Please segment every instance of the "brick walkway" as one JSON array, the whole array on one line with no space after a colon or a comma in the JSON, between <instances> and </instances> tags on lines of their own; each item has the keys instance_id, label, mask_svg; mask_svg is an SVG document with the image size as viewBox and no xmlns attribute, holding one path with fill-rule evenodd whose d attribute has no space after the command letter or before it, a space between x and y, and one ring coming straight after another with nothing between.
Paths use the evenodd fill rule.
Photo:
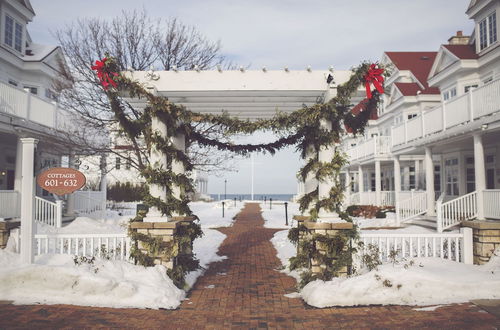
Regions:
<instances>
[{"instance_id":1,"label":"brick walkway","mask_svg":"<svg viewBox=\"0 0 500 330\"><path fill-rule=\"evenodd\" d=\"M500 319L471 304L459 304L442 307L434 311L425 312L412 310L415 307L399 306L389 306L317 309L307 306L299 299L285 298L284 294L294 291L295 280L275 270L280 264L270 240L277 230L264 228L258 204L247 204L245 208L239 215L233 227L220 229L228 236L221 247L219 254L228 256L227 260L212 264L204 276L200 278L190 294L178 310L153 310L97 308L63 305L49 306L45 305L25 306L0 305L0 328L21 327L25 328L56 327L86 327L187 328L386 328L480 328L491 329L500 327Z\"/></svg>"}]
</instances>

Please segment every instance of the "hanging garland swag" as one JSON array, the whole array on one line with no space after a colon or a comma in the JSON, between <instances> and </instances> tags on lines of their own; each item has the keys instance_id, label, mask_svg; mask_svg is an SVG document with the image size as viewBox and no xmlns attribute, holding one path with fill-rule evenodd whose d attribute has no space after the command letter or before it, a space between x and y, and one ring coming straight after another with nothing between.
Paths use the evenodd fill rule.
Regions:
<instances>
[{"instance_id":1,"label":"hanging garland swag","mask_svg":"<svg viewBox=\"0 0 500 330\"><path fill-rule=\"evenodd\" d=\"M181 163L188 172L194 167L187 155L173 146L171 140L176 134L184 134L187 144L196 143L202 146L225 150L244 155L250 152L268 152L272 154L285 147L294 145L301 154L302 159L306 157L306 149L317 154L321 147L337 145L346 132L357 134L362 133L371 115L377 108L383 90L384 70L377 65L364 62L354 69L350 79L342 85L337 86L337 95L326 103L302 108L288 114L278 112L271 119L243 120L231 117L227 113L219 114L203 114L191 111L182 106L174 104L166 98L154 95L139 83L122 74L114 58L107 56L92 67L97 73L98 81L109 99L112 110L124 133L134 143L143 138L148 149L154 148L164 153L170 162L174 160ZM317 218L317 214L321 208L338 213L343 219L350 221L349 216L342 211L343 189L340 184L340 170L346 163L346 155L336 146L333 158L328 162L320 162L317 156L312 158L299 172L299 177L304 180L309 173L313 173L319 182L329 178L334 183L328 197L319 200L317 190L304 195L299 201L301 212L309 211L313 220ZM194 190L192 180L184 174L175 174L170 169L161 168L148 161L138 169L148 183L165 186L167 193L167 202L148 194L144 201L147 205L156 207L166 216L177 214L191 215L186 194ZM221 141L205 136L194 124L216 125L226 136L237 134L250 134L260 130L278 133L281 137L274 142L262 144L236 144ZM134 119L128 115L120 95L125 94L132 98L144 99L148 105L141 113L135 113ZM361 85L365 86L367 96L359 113L355 114L350 111L352 96ZM154 116L168 127L167 136L162 136L152 130L150 125ZM319 126L320 120L327 120L332 123L332 130L328 131ZM181 187L180 199L173 195L173 186ZM326 278L342 265L328 267ZM148 265L147 259L136 255L136 260L142 260ZM344 256L336 256L335 260L344 260ZM304 247L304 251L314 252Z\"/></svg>"}]
</instances>

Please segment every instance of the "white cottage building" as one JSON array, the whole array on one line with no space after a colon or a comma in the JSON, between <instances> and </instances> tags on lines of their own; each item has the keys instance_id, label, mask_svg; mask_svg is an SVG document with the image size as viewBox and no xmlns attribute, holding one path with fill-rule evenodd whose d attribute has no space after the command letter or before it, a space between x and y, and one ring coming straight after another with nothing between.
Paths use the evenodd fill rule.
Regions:
<instances>
[{"instance_id":1,"label":"white cottage building","mask_svg":"<svg viewBox=\"0 0 500 330\"><path fill-rule=\"evenodd\" d=\"M497 34L499 29L500 1L472 1L466 12L475 23L475 28L470 37L463 35L461 30L436 52L386 52L382 57L381 63L393 68L392 73L386 82L386 96L378 118L371 121L364 137L346 141L345 147L351 163L345 168L346 180L350 182L348 193L350 204L396 205L398 219L403 222L424 214L428 220L427 224L435 226L440 231L458 225L461 221L471 219L500 219L500 83L500 45Z\"/></svg>"}]
</instances>

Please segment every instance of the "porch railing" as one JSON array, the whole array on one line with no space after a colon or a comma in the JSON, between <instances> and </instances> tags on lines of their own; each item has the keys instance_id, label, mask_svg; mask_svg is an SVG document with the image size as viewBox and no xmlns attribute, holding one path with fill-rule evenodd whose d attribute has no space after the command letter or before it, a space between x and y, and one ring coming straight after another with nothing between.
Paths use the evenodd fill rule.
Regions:
<instances>
[{"instance_id":1,"label":"porch railing","mask_svg":"<svg viewBox=\"0 0 500 330\"><path fill-rule=\"evenodd\" d=\"M102 191L74 191L75 206L75 210L78 214L83 215L95 215L97 214L102 217L105 217L106 207L106 193Z\"/></svg>"},{"instance_id":2,"label":"porch railing","mask_svg":"<svg viewBox=\"0 0 500 330\"><path fill-rule=\"evenodd\" d=\"M476 89L471 89L469 92L444 103L437 107L427 111L422 114L391 128L392 146L401 145L428 135L441 132L445 130L477 119L494 113L500 111L500 78Z\"/></svg>"},{"instance_id":3,"label":"porch railing","mask_svg":"<svg viewBox=\"0 0 500 330\"><path fill-rule=\"evenodd\" d=\"M115 260L129 260L130 254L130 248L131 242L129 237L125 234L55 234L53 235L35 234L35 255L48 254L66 254L91 257L95 256L101 258Z\"/></svg>"},{"instance_id":4,"label":"porch railing","mask_svg":"<svg viewBox=\"0 0 500 330\"><path fill-rule=\"evenodd\" d=\"M351 161L354 160L386 154L390 152L391 144L391 140L389 136L375 136L367 140L359 143L359 144L347 150L348 156Z\"/></svg>"},{"instance_id":5,"label":"porch railing","mask_svg":"<svg viewBox=\"0 0 500 330\"><path fill-rule=\"evenodd\" d=\"M62 201L56 201L55 203L36 196L35 197L35 220L42 223L59 228L62 224Z\"/></svg>"},{"instance_id":6,"label":"porch railing","mask_svg":"<svg viewBox=\"0 0 500 330\"><path fill-rule=\"evenodd\" d=\"M500 189L487 189L489 190L484 190L483 195L484 203L483 201L484 209L484 214L485 218L500 219Z\"/></svg>"},{"instance_id":7,"label":"porch railing","mask_svg":"<svg viewBox=\"0 0 500 330\"><path fill-rule=\"evenodd\" d=\"M365 254L370 252L369 249L376 249L382 261L391 261L391 259L398 259L418 257L431 257L444 259L471 264L473 263L473 241L471 228L461 228L460 233L427 233L423 234L385 233L360 233L360 241L364 243L361 249L361 253Z\"/></svg>"},{"instance_id":8,"label":"porch railing","mask_svg":"<svg viewBox=\"0 0 500 330\"><path fill-rule=\"evenodd\" d=\"M0 218L16 218L20 217L20 196L19 192L12 190L0 190Z\"/></svg>"},{"instance_id":9,"label":"porch railing","mask_svg":"<svg viewBox=\"0 0 500 330\"><path fill-rule=\"evenodd\" d=\"M441 198L436 202L437 214L437 228L438 232L441 232L456 225L460 224L460 222L476 218L478 214L477 191L475 191L443 203Z\"/></svg>"},{"instance_id":10,"label":"porch railing","mask_svg":"<svg viewBox=\"0 0 500 330\"><path fill-rule=\"evenodd\" d=\"M404 222L412 219L427 212L427 197L425 191L412 191L408 193L406 192L399 193L396 197L396 215L398 223ZM401 197L406 195L410 197L403 199Z\"/></svg>"}]
</instances>

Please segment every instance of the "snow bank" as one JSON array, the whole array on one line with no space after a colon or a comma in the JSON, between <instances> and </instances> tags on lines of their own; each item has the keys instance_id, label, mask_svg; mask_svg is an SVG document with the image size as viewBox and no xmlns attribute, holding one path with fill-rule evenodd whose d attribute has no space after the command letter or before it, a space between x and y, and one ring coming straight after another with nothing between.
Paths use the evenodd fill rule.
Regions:
<instances>
[{"instance_id":1,"label":"snow bank","mask_svg":"<svg viewBox=\"0 0 500 330\"><path fill-rule=\"evenodd\" d=\"M288 230L284 230L275 233L271 241L277 252L277 256L281 262L284 267L283 272L290 276L294 277L297 281L300 280L300 276L298 272L289 270L289 259L294 256L296 256L296 248L287 238L288 234Z\"/></svg>"},{"instance_id":2,"label":"snow bank","mask_svg":"<svg viewBox=\"0 0 500 330\"><path fill-rule=\"evenodd\" d=\"M414 265L405 268L403 264L398 265L386 264L365 274L348 278L337 278L327 282L317 280L308 284L302 289L301 294L306 303L315 307L370 305L431 305L467 302L472 299L500 299L500 257L496 256L485 266L467 265L446 260L429 258L416 258Z\"/></svg>"},{"instance_id":3,"label":"snow bank","mask_svg":"<svg viewBox=\"0 0 500 330\"><path fill-rule=\"evenodd\" d=\"M177 288L166 274L165 266L158 266L147 268L120 261L95 260L93 265L89 264L75 265L71 255L45 255L38 257L34 265L21 265L18 254L6 251L0 249L0 300L10 300L17 304L71 304L89 306L124 308L157 308L173 309L178 307L185 296L185 292Z\"/></svg>"},{"instance_id":4,"label":"snow bank","mask_svg":"<svg viewBox=\"0 0 500 330\"><path fill-rule=\"evenodd\" d=\"M227 258L226 256L221 256L217 254L219 247L227 236L219 231L212 229L205 228L203 231L204 233L203 237L196 239L193 244L193 250L196 256L200 262L201 269L191 272L186 275L186 283L191 287L194 285L198 277L204 273L204 269L212 262L217 262L223 260Z\"/></svg>"},{"instance_id":5,"label":"snow bank","mask_svg":"<svg viewBox=\"0 0 500 330\"><path fill-rule=\"evenodd\" d=\"M290 202L288 202L288 226L285 225L285 209L284 202L274 202L273 200L272 209L269 208L269 203L264 203L260 205L262 210L262 216L265 222L264 227L269 228L289 228L293 225L294 221L292 219L294 215L300 214L299 208L299 204Z\"/></svg>"}]
</instances>

